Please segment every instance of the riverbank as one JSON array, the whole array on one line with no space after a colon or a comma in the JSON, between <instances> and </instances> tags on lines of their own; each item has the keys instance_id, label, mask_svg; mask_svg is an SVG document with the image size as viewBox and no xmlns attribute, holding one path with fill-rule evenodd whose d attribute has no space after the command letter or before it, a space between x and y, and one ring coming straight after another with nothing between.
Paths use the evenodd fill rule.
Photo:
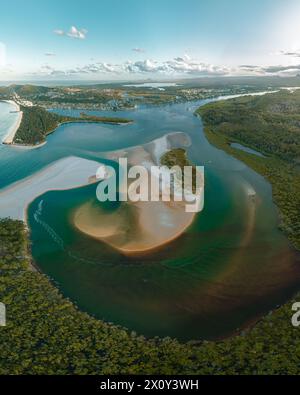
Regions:
<instances>
[{"instance_id":1,"label":"riverbank","mask_svg":"<svg viewBox=\"0 0 300 395\"><path fill-rule=\"evenodd\" d=\"M10 322L10 330L1 330L0 335L2 347L1 351L0 374L49 375L108 374L172 374L217 375L221 374L242 375L257 375L258 373L267 375L300 374L299 359L296 353L291 359L291 349L296 349L299 343L298 328L291 326L292 305L299 300L299 294L290 302L268 314L253 327L234 337L224 341L212 342L195 341L184 344L175 339L165 338L148 339L117 325L108 324L81 311L57 290L47 277L40 273L29 270L30 258L27 253L30 241L22 223L10 220L0 222L1 241L6 253L0 263L2 278L2 300L9 300ZM85 349L85 357L80 353L74 353L75 348ZM28 359L28 363L24 365L24 354ZM61 353L62 345L65 351L63 359ZM16 260L15 256L24 257ZM103 361L103 355L108 355ZM147 358L140 357L147 354ZM18 341L22 335L22 341Z\"/></svg>"},{"instance_id":2,"label":"riverbank","mask_svg":"<svg viewBox=\"0 0 300 395\"><path fill-rule=\"evenodd\" d=\"M280 212L280 218L279 227L286 235L296 248L300 250L299 220L300 216L299 208L300 204L300 184L299 169L297 165L300 152L300 132L293 127L298 121L300 92L297 90L292 93L284 91L258 98L240 98L230 101L212 103L198 109L195 114L202 117L206 136L210 143L243 162L271 183L273 190L273 199ZM254 152L236 149L231 143L237 143L249 148ZM288 107L292 108L287 114L284 109ZM285 129L280 128L282 124L286 125ZM252 119L256 120L254 125Z\"/></svg>"},{"instance_id":3,"label":"riverbank","mask_svg":"<svg viewBox=\"0 0 300 395\"><path fill-rule=\"evenodd\" d=\"M11 100L7 100L6 102L14 106L16 114L17 113L18 113L18 117L15 122L10 129L7 134L4 138L2 142L4 144L8 145L12 145L13 143L14 138L21 124L23 116L23 112L21 111L20 110L20 106L15 102Z\"/></svg>"}]
</instances>

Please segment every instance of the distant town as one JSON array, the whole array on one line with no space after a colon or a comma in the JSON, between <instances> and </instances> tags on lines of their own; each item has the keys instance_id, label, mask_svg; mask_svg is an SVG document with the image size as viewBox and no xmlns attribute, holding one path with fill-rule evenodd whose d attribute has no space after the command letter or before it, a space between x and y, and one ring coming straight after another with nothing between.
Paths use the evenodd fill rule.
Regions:
<instances>
[{"instance_id":1,"label":"distant town","mask_svg":"<svg viewBox=\"0 0 300 395\"><path fill-rule=\"evenodd\" d=\"M12 100L21 106L25 107L38 106L48 109L53 109L57 108L64 109L101 110L116 111L134 109L143 104L156 105L179 103L190 101L194 101L222 96L234 95L264 91L273 90L274 86L283 87L294 87L298 80L300 86L300 78L253 77L249 78L219 78L218 83L215 78L188 80L182 80L170 86L164 83L144 84L123 84L119 83L107 84L60 86L43 86L27 84L23 85L16 84L0 87L0 100Z\"/></svg>"}]
</instances>

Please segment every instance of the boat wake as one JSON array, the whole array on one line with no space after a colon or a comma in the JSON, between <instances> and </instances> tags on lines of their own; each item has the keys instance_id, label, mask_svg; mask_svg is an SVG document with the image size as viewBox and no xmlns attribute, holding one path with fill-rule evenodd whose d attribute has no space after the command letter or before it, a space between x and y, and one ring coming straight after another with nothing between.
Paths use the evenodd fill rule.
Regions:
<instances>
[{"instance_id":1,"label":"boat wake","mask_svg":"<svg viewBox=\"0 0 300 395\"><path fill-rule=\"evenodd\" d=\"M57 234L53 228L44 221L41 218L43 209L43 205L44 201L42 200L41 200L38 205L38 209L35 211L34 215L34 219L40 226L44 228L44 229L50 236L57 245L63 250L65 250L64 245L64 243L61 237Z\"/></svg>"}]
</instances>

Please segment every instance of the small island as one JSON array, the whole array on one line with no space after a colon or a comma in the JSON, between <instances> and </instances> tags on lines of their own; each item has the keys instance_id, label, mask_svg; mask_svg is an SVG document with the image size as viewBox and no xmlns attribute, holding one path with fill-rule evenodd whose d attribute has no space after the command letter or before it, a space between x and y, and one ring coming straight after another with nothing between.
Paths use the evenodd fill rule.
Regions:
<instances>
[{"instance_id":1,"label":"small island","mask_svg":"<svg viewBox=\"0 0 300 395\"><path fill-rule=\"evenodd\" d=\"M196 180L197 170L195 165L188 159L186 150L182 148L177 148L171 150L167 152L161 157L160 162L162 166L166 166L171 169L172 167L177 166L179 166L184 172L184 168L189 166L193 167L192 177L193 193L196 193Z\"/></svg>"}]
</instances>

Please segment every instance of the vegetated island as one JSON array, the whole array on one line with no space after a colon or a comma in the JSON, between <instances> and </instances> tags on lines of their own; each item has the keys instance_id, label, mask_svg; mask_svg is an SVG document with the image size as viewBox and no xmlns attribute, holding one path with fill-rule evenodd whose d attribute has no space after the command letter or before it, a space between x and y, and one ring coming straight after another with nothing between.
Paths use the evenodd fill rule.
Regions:
<instances>
[{"instance_id":1,"label":"vegetated island","mask_svg":"<svg viewBox=\"0 0 300 395\"><path fill-rule=\"evenodd\" d=\"M175 166L179 166L182 170L183 172L185 167L191 167L193 168L192 177L192 181L193 193L197 192L196 191L196 172L197 170L195 165L188 159L186 150L182 148L176 148L178 149L173 149L169 151L162 156L160 160L160 162L162 166L166 166L169 168L171 168Z\"/></svg>"},{"instance_id":2,"label":"vegetated island","mask_svg":"<svg viewBox=\"0 0 300 395\"><path fill-rule=\"evenodd\" d=\"M73 117L61 115L50 112L39 106L20 106L20 111L23 113L21 122L14 136L12 143L14 145L33 146L37 146L44 143L46 140L46 136L52 133L62 124L78 122L103 123L117 125L133 123L132 121L124 118L91 116L85 113L81 113L79 117Z\"/></svg>"},{"instance_id":3,"label":"vegetated island","mask_svg":"<svg viewBox=\"0 0 300 395\"><path fill-rule=\"evenodd\" d=\"M212 103L199 108L196 113L202 117L206 135L210 142L231 155L244 162L250 167L263 176L271 183L273 190L273 196L275 203L279 208L280 220L279 226L296 248L300 251L300 91L290 92L283 90L277 93L258 97L242 97L231 100ZM231 146L232 143L238 143L263 153L263 157L245 152Z\"/></svg>"}]
</instances>

